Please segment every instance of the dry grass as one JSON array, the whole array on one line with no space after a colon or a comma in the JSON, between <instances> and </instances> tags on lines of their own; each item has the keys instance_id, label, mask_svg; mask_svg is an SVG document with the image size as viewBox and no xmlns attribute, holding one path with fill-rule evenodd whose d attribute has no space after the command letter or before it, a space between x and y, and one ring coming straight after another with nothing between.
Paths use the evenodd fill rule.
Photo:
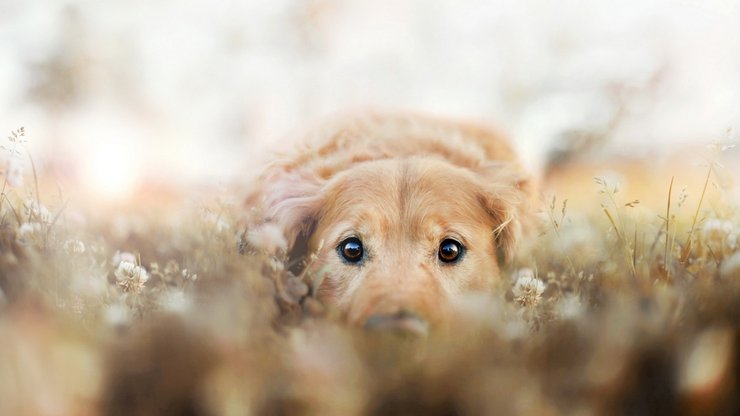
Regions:
<instances>
[{"instance_id":1,"label":"dry grass","mask_svg":"<svg viewBox=\"0 0 740 416\"><path fill-rule=\"evenodd\" d=\"M214 198L204 204L186 203L184 199L160 207L153 197L126 209L101 211L94 206L76 206L39 190L37 183L24 188L3 186L0 220L0 414L189 414L208 415L279 414L473 414L593 415L610 414L736 414L740 404L740 215L736 207L722 201L723 189L695 190L696 198L663 188L668 210L658 213L619 193L605 178L591 186L593 208L571 213L563 200L555 197L544 211L544 234L531 238L532 246L508 271L495 292L462 298L451 331L420 340L366 333L341 326L335 312L311 299L309 287L315 276L291 276L270 234L248 244L240 240L244 207Z\"/></svg>"}]
</instances>

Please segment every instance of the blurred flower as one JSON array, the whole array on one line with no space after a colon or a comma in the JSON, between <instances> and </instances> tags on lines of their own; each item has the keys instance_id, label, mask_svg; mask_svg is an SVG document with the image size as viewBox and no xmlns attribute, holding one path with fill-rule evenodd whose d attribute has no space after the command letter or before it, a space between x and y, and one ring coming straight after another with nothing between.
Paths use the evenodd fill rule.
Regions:
<instances>
[{"instance_id":1,"label":"blurred flower","mask_svg":"<svg viewBox=\"0 0 740 416\"><path fill-rule=\"evenodd\" d=\"M117 268L114 273L118 284L124 291L137 293L141 291L144 285L149 278L147 271L142 266L141 267L130 261L124 260L119 263Z\"/></svg>"},{"instance_id":2,"label":"blurred flower","mask_svg":"<svg viewBox=\"0 0 740 416\"><path fill-rule=\"evenodd\" d=\"M79 240L75 239L67 239L63 245L64 250L69 254L83 254L85 251L85 246L83 242Z\"/></svg>"},{"instance_id":3,"label":"blurred flower","mask_svg":"<svg viewBox=\"0 0 740 416\"><path fill-rule=\"evenodd\" d=\"M737 251L723 261L720 268L720 276L726 279L732 277L740 277L740 251Z\"/></svg>"},{"instance_id":4,"label":"blurred flower","mask_svg":"<svg viewBox=\"0 0 740 416\"><path fill-rule=\"evenodd\" d=\"M703 242L713 255L714 256L720 256L728 254L727 251L733 248L736 238L734 235L734 227L731 221L719 219L708 219L703 225L701 231Z\"/></svg>"},{"instance_id":5,"label":"blurred flower","mask_svg":"<svg viewBox=\"0 0 740 416\"><path fill-rule=\"evenodd\" d=\"M107 277L102 273L93 273L87 274L83 273L78 275L75 275L70 284L71 291L76 294L87 297L99 297L104 295L108 286Z\"/></svg>"},{"instance_id":6,"label":"blurred flower","mask_svg":"<svg viewBox=\"0 0 740 416\"><path fill-rule=\"evenodd\" d=\"M525 321L521 319L517 319L506 321L503 326L503 335L509 340L516 340L521 339L527 336L528 332L528 327L525 322Z\"/></svg>"},{"instance_id":7,"label":"blurred flower","mask_svg":"<svg viewBox=\"0 0 740 416\"><path fill-rule=\"evenodd\" d=\"M167 275L173 275L177 274L180 270L178 263L174 260L169 260L165 266L164 270L164 274Z\"/></svg>"},{"instance_id":8,"label":"blurred flower","mask_svg":"<svg viewBox=\"0 0 740 416\"><path fill-rule=\"evenodd\" d=\"M24 205L26 217L27 217L29 222L51 223L52 216L49 210L37 200L29 198L25 201Z\"/></svg>"},{"instance_id":9,"label":"blurred flower","mask_svg":"<svg viewBox=\"0 0 740 416\"><path fill-rule=\"evenodd\" d=\"M112 258L112 264L115 268L116 267L123 261L127 261L132 263L136 263L137 259L135 255L129 252L124 252L116 251Z\"/></svg>"},{"instance_id":10,"label":"blurred flower","mask_svg":"<svg viewBox=\"0 0 740 416\"><path fill-rule=\"evenodd\" d=\"M522 306L534 306L539 302L545 289L545 283L535 277L533 271L530 269L522 269L517 272L516 281L512 289L514 300Z\"/></svg>"},{"instance_id":11,"label":"blurred flower","mask_svg":"<svg viewBox=\"0 0 740 416\"><path fill-rule=\"evenodd\" d=\"M128 323L130 319L130 312L128 308L124 305L120 304L111 304L106 307L104 313L104 320L110 325L115 326L124 325Z\"/></svg>"},{"instance_id":12,"label":"blurred flower","mask_svg":"<svg viewBox=\"0 0 740 416\"><path fill-rule=\"evenodd\" d=\"M254 248L264 251L268 253L275 254L279 251L285 252L287 249L287 242L283 233L279 227L273 224L268 223L248 232L246 236L247 243Z\"/></svg>"},{"instance_id":13,"label":"blurred flower","mask_svg":"<svg viewBox=\"0 0 740 416\"><path fill-rule=\"evenodd\" d=\"M16 236L18 242L25 245L31 244L38 241L43 235L44 231L44 225L38 222L28 222L24 223L18 228Z\"/></svg>"},{"instance_id":14,"label":"blurred flower","mask_svg":"<svg viewBox=\"0 0 740 416\"><path fill-rule=\"evenodd\" d=\"M729 220L711 219L705 222L702 228L702 235L705 241L717 242L721 242L728 238L733 231L733 225Z\"/></svg>"},{"instance_id":15,"label":"blurred flower","mask_svg":"<svg viewBox=\"0 0 740 416\"><path fill-rule=\"evenodd\" d=\"M182 290L174 289L168 291L160 298L159 302L163 310L174 313L184 313L188 311L192 304L191 298L185 294Z\"/></svg>"},{"instance_id":16,"label":"blurred flower","mask_svg":"<svg viewBox=\"0 0 740 416\"><path fill-rule=\"evenodd\" d=\"M562 319L575 319L579 318L583 310L583 306L580 299L577 295L569 294L562 297L557 304L556 309L558 316Z\"/></svg>"},{"instance_id":17,"label":"blurred flower","mask_svg":"<svg viewBox=\"0 0 740 416\"><path fill-rule=\"evenodd\" d=\"M197 280L198 276L197 274L191 272L187 269L183 269L181 272L182 277L193 281Z\"/></svg>"}]
</instances>

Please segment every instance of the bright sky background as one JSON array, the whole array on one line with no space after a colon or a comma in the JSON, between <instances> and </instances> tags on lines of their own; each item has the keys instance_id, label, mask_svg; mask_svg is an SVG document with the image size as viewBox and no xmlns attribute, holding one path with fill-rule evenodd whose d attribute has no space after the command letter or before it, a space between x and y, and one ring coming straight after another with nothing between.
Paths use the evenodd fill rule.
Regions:
<instances>
[{"instance_id":1,"label":"bright sky background","mask_svg":"<svg viewBox=\"0 0 740 416\"><path fill-rule=\"evenodd\" d=\"M91 189L126 188L149 176L205 181L253 173L263 149L316 117L364 107L420 110L493 122L511 133L529 165L539 167L546 153L572 131L609 133L611 151L639 153L717 139L740 121L740 5L733 1L671 1L427 0L261 0L220 2L160 0L4 0L0 5L0 126L7 131L25 125L36 158L79 176Z\"/></svg>"}]
</instances>

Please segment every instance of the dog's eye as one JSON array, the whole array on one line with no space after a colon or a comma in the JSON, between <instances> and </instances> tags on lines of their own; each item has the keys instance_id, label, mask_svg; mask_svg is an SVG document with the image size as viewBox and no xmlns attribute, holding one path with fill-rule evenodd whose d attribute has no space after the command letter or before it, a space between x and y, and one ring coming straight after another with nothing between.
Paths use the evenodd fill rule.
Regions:
<instances>
[{"instance_id":1,"label":"dog's eye","mask_svg":"<svg viewBox=\"0 0 740 416\"><path fill-rule=\"evenodd\" d=\"M356 263L362 260L364 252L363 246L361 240L355 237L351 237L342 241L337 248L338 251L342 258L348 262L352 263Z\"/></svg>"},{"instance_id":2,"label":"dog's eye","mask_svg":"<svg viewBox=\"0 0 740 416\"><path fill-rule=\"evenodd\" d=\"M442 262L449 263L455 262L459 260L462 254L463 250L462 244L455 240L449 238L442 241L439 247L438 257Z\"/></svg>"}]
</instances>

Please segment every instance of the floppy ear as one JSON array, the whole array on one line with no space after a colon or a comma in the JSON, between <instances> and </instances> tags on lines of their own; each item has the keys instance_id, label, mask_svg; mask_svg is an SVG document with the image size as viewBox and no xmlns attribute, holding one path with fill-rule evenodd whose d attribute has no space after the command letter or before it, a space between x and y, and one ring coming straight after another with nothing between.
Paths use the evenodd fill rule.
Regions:
<instances>
[{"instance_id":1,"label":"floppy ear","mask_svg":"<svg viewBox=\"0 0 740 416\"><path fill-rule=\"evenodd\" d=\"M285 238L285 245L284 250L290 262L301 260L307 253L307 242L316 224L318 214L322 205L323 199L321 189L324 181L313 173L306 170L290 169L283 165L275 164L268 168L265 174L260 178L257 190L246 199L246 206L256 207L259 213L257 218L253 220L255 229L268 226L277 227Z\"/></svg>"},{"instance_id":2,"label":"floppy ear","mask_svg":"<svg viewBox=\"0 0 740 416\"><path fill-rule=\"evenodd\" d=\"M533 216L532 207L535 194L534 187L530 178L517 164L498 162L486 166L480 174L483 179L480 188L479 200L496 225L492 232L496 241L497 253L500 263L508 263L513 259L516 247L522 236L530 233L533 227Z\"/></svg>"}]
</instances>

